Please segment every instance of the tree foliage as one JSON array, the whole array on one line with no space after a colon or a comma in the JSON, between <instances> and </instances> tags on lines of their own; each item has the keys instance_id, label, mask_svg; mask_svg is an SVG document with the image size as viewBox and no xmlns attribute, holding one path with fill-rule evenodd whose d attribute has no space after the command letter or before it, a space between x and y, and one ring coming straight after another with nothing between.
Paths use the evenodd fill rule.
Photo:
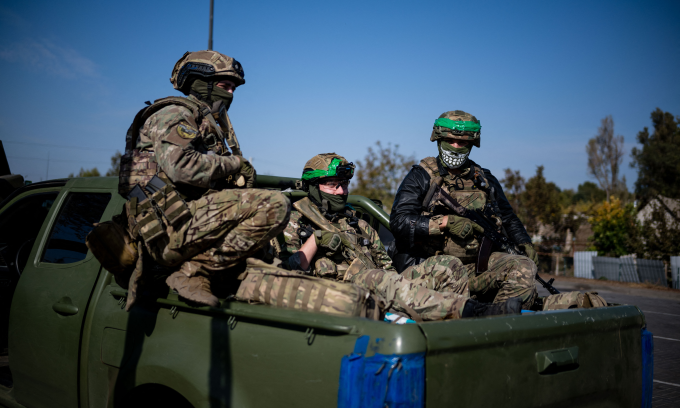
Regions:
<instances>
[{"instance_id":1,"label":"tree foliage","mask_svg":"<svg viewBox=\"0 0 680 408\"><path fill-rule=\"evenodd\" d=\"M408 157L398 152L399 145L390 145L384 146L377 140L375 148L369 147L368 151L364 159L357 162L358 171L355 178L356 186L351 189L352 194L362 195L369 198L381 200L388 212L391 210L397 190L402 181L410 169L416 163L414 155Z\"/></svg>"},{"instance_id":2,"label":"tree foliage","mask_svg":"<svg viewBox=\"0 0 680 408\"><path fill-rule=\"evenodd\" d=\"M525 189L525 178L521 175L519 170L512 170L509 168L504 169L505 177L500 180L504 188L504 192L514 211L522 220L523 218L521 212L523 208L521 205L521 197Z\"/></svg>"},{"instance_id":3,"label":"tree foliage","mask_svg":"<svg viewBox=\"0 0 680 408\"><path fill-rule=\"evenodd\" d=\"M606 200L606 192L599 188L597 184L587 181L578 186L577 190L572 199L572 204L576 204L580 202L595 202L593 203L604 201Z\"/></svg>"},{"instance_id":4,"label":"tree foliage","mask_svg":"<svg viewBox=\"0 0 680 408\"><path fill-rule=\"evenodd\" d=\"M106 176L118 176L120 171L120 162L122 155L118 150L111 158L111 168L107 171Z\"/></svg>"},{"instance_id":5,"label":"tree foliage","mask_svg":"<svg viewBox=\"0 0 680 408\"><path fill-rule=\"evenodd\" d=\"M88 170L84 169L83 170L82 166L78 174L71 173L67 176L70 178L77 177L100 177L101 175L99 171L96 167L93 168Z\"/></svg>"},{"instance_id":6,"label":"tree foliage","mask_svg":"<svg viewBox=\"0 0 680 408\"><path fill-rule=\"evenodd\" d=\"M672 114L658 108L650 114L655 131L650 135L647 126L637 134L637 141L643 146L640 148L634 147L631 154L632 158L631 166L638 169L638 178L635 184L635 193L642 206L659 195L671 198L680 198L680 183L677 182L680 178L680 116L674 118Z\"/></svg>"},{"instance_id":7,"label":"tree foliage","mask_svg":"<svg viewBox=\"0 0 680 408\"><path fill-rule=\"evenodd\" d=\"M522 203L526 212L525 225L529 231L536 233L538 230L538 222L554 226L558 229L561 221L560 192L559 188L552 182L547 182L543 174L544 170L544 166L537 166L536 174L526 182L525 191L522 197Z\"/></svg>"},{"instance_id":8,"label":"tree foliage","mask_svg":"<svg viewBox=\"0 0 680 408\"><path fill-rule=\"evenodd\" d=\"M619 256L631 253L631 242L630 237L635 235L636 231L636 227L634 215L634 208L632 204L623 205L620 199L612 196L608 202L604 202L596 208L594 216L589 219L594 234L593 239L593 246L597 250L599 255L614 256Z\"/></svg>"},{"instance_id":9,"label":"tree foliage","mask_svg":"<svg viewBox=\"0 0 680 408\"><path fill-rule=\"evenodd\" d=\"M590 139L586 147L586 151L588 156L588 173L595 177L603 191L607 200L611 194L619 195L619 191L625 190L625 179L619 179L619 168L622 162L624 152L623 151L624 139L622 135L614 136L614 122L612 116L608 115L601 121L601 125L595 137Z\"/></svg>"},{"instance_id":10,"label":"tree foliage","mask_svg":"<svg viewBox=\"0 0 680 408\"><path fill-rule=\"evenodd\" d=\"M679 214L674 213L665 205L661 201L655 200L650 203L652 210L649 218L644 221L639 227L638 234L631 236L631 243L636 253L641 257L655 259L660 259L670 262L670 256L674 256L680 254L680 219Z\"/></svg>"}]
</instances>

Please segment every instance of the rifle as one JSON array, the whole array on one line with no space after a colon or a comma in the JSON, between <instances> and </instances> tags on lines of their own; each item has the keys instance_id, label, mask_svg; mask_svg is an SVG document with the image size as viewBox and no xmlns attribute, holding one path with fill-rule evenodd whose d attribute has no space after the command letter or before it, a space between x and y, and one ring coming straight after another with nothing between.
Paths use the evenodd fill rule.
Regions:
<instances>
[{"instance_id":1,"label":"rifle","mask_svg":"<svg viewBox=\"0 0 680 408\"><path fill-rule=\"evenodd\" d=\"M439 177L431 184L423 204L424 207L429 208L431 204L438 201L442 203L456 215L469 219L482 227L484 231L479 250L477 264L477 273L485 272L488 268L488 262L492 249L494 246L509 254L526 256L526 253L517 247L517 245L506 236L498 232L494 223L488 220L486 214L494 215L498 210L495 198L487 203L482 213L477 210L471 210L464 207L458 203L459 202L440 187L443 180ZM560 292L552 286L554 278L546 282L536 273L536 280L552 294L559 294ZM493 199L495 192L491 186L491 194Z\"/></svg>"}]
</instances>

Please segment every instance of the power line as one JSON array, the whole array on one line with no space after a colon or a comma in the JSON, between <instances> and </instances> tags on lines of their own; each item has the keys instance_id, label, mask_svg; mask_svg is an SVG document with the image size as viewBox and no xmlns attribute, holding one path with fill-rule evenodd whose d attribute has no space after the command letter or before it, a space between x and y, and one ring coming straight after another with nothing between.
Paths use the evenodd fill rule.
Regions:
<instances>
[{"instance_id":1,"label":"power line","mask_svg":"<svg viewBox=\"0 0 680 408\"><path fill-rule=\"evenodd\" d=\"M48 144L37 142L31 143L27 142L23 142L8 140L3 140L2 143L12 143L16 144L29 145L35 147L39 146L59 148L66 148L86 150L105 150L110 151L114 148L104 148L90 147L76 146L60 145ZM120 150L119 148L114 150Z\"/></svg>"},{"instance_id":2,"label":"power line","mask_svg":"<svg viewBox=\"0 0 680 408\"><path fill-rule=\"evenodd\" d=\"M12 159L29 160L39 160L43 161L60 162L66 162L85 163L101 163L102 161L80 160L60 160L48 158L33 158L25 157L9 156L7 157Z\"/></svg>"}]
</instances>

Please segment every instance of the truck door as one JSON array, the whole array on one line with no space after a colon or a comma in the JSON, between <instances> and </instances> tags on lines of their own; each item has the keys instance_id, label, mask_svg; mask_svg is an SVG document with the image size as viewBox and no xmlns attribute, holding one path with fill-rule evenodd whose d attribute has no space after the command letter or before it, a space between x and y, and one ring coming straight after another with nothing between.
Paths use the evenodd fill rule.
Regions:
<instances>
[{"instance_id":1,"label":"truck door","mask_svg":"<svg viewBox=\"0 0 680 408\"><path fill-rule=\"evenodd\" d=\"M95 192L68 188L73 179L59 195L49 216L31 252L16 289L10 312L9 354L14 386L14 394L18 402L28 407L78 407L78 373L82 326L93 288L102 267L85 245L85 238L95 223L103 218L110 219L114 209L109 203L113 195L108 191ZM121 204L115 198L113 204Z\"/></svg>"}]
</instances>

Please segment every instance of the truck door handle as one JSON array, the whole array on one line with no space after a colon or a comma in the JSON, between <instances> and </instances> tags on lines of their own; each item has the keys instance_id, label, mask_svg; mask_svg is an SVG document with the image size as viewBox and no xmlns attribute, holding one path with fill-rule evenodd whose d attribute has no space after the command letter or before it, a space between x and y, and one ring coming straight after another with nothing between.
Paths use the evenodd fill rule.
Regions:
<instances>
[{"instance_id":1,"label":"truck door handle","mask_svg":"<svg viewBox=\"0 0 680 408\"><path fill-rule=\"evenodd\" d=\"M57 313L64 316L73 315L77 314L79 310L77 306L74 305L69 297L64 297L54 304L53 303L52 309Z\"/></svg>"},{"instance_id":2,"label":"truck door handle","mask_svg":"<svg viewBox=\"0 0 680 408\"><path fill-rule=\"evenodd\" d=\"M579 367L578 360L578 346L573 346L575 347L539 352L536 353L537 369L539 374L548 375L577 369Z\"/></svg>"}]
</instances>

